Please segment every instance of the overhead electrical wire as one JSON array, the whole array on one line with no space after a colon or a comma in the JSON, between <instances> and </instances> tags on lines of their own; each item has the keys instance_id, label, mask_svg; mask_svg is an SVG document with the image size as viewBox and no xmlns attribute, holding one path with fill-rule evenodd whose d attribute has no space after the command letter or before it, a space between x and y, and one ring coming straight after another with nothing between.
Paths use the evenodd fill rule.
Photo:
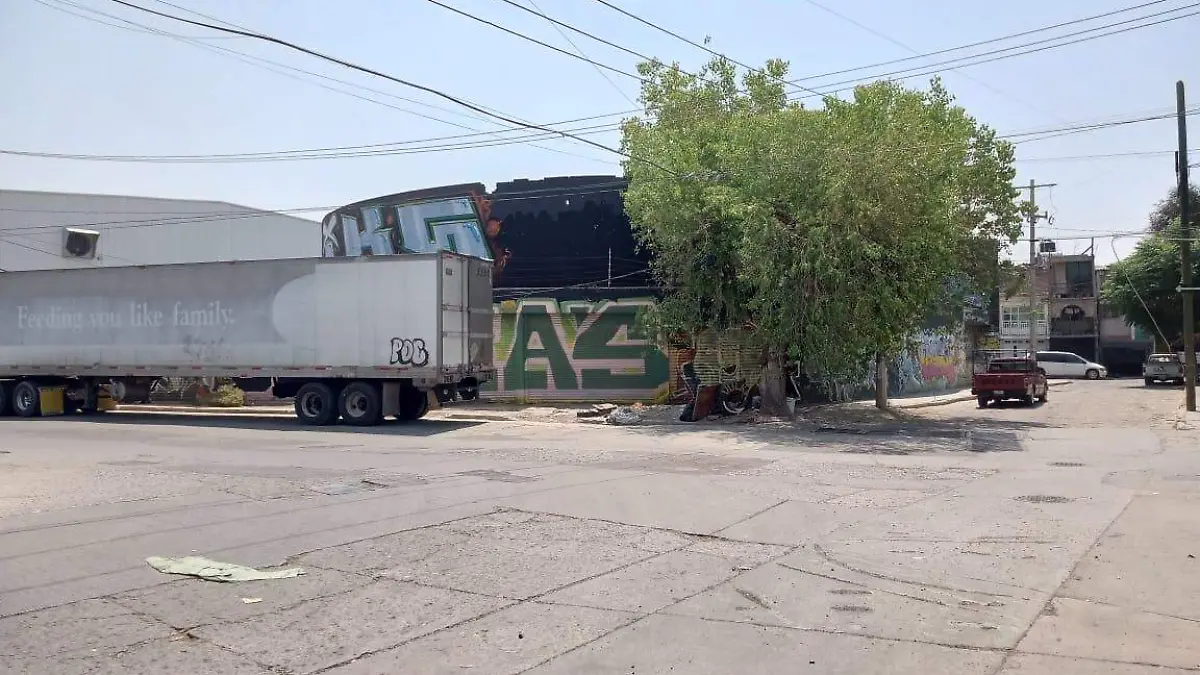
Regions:
<instances>
[{"instance_id":1,"label":"overhead electrical wire","mask_svg":"<svg viewBox=\"0 0 1200 675\"><path fill-rule=\"evenodd\" d=\"M427 2L477 22L487 25L503 32L538 45L574 59L580 60L595 66L636 80L643 83L646 81L641 76L606 64L552 45L508 28L502 25L475 15L448 4L444 3L439 0L426 0Z\"/></svg>"},{"instance_id":2,"label":"overhead electrical wire","mask_svg":"<svg viewBox=\"0 0 1200 675\"><path fill-rule=\"evenodd\" d=\"M1060 24L1056 24L1056 26L1068 25L1070 24L1077 23L1093 19L1111 15L1132 9L1143 7L1151 5L1159 4L1166 0L1158 0L1158 2L1154 2L1148 3L1124 10L1119 10L1115 12L1111 12L1081 19L1070 22L1065 22ZM637 111L622 111L622 112L597 115L590 118L579 118L575 120L569 120L561 122L552 123L546 126L556 125L563 124L591 119L602 119L605 117L613 116L623 114L631 113ZM513 129L509 130L499 130L492 132L478 132L475 134L463 134L456 137L459 138L464 138L479 135L497 135L510 132L511 131L517 131L517 129ZM404 143L416 143L419 141L401 141L401 142L386 144L374 144L371 146L362 146L363 148L374 147L383 147L401 144ZM531 135L527 137L528 141L541 140L545 138L535 135ZM451 139L456 138L455 136L446 136L444 137L440 137L436 139L427 139L430 140L447 140ZM1000 38L996 38L987 41L983 41L983 43L990 43L1006 39L1002 37ZM1040 29L1032 31L1026 31L1020 34L1015 35L1028 34L1038 32L1044 29ZM557 130L552 130L543 133L549 133L554 135L552 136L558 136ZM448 122L444 120L437 120L457 126L464 126L456 123ZM620 126L617 124L612 124L607 126L612 129L615 129ZM383 105L388 105L388 104L377 101L367 98L366 100L373 102L379 103ZM311 151L305 150L300 150L296 151L291 151L297 153L306 153ZM309 71L301 71L321 77L327 77L322 75L314 73L310 73ZM201 44L196 46L198 46L211 48L211 45L205 45ZM352 92L341 92L354 96L358 96ZM289 66L285 66L282 64L275 64L286 68L293 69ZM953 49L949 50L942 50L942 53L953 51ZM318 152L323 149L315 149L310 152ZM411 99L403 99L410 101L420 103L424 102L418 102ZM559 150L551 148L543 148L550 150L559 151ZM981 56L981 54L977 54L970 58ZM448 109L437 107L439 106L432 106L444 110L448 110ZM337 148L338 150L343 149L350 149L343 146L343 148ZM903 61L909 59L901 59L895 61ZM594 129L590 128L586 131L593 131ZM281 153L290 151L276 151ZM339 91L341 90L334 89L334 91ZM343 82L344 81L336 80L335 81ZM870 66L866 66L862 68L866 68ZM811 76L814 77L821 77L819 76ZM1017 56L1015 55L1008 55L1011 56ZM454 148L447 148L450 149L456 149ZM70 153L63 153L66 154L72 154ZM119 160L112 160L115 161L121 161ZM113 18L119 18L118 16ZM267 154L266 152L261 154ZM171 4L169 3L163 3L166 4ZM1102 37L1100 36L1094 36L1097 37ZM981 43L975 43L978 44L983 44ZM256 57L250 57L253 58L258 58ZM350 83L344 83L347 84L352 84ZM432 105L430 104L424 104L427 105ZM83 159L82 157L79 159Z\"/></svg>"},{"instance_id":3,"label":"overhead electrical wire","mask_svg":"<svg viewBox=\"0 0 1200 675\"><path fill-rule=\"evenodd\" d=\"M549 134L538 132L499 140L483 139L472 141L457 140L484 134L448 136L383 144L356 145L259 152L162 155L112 155L81 153L62 153L5 149L0 149L0 155L50 159L111 162L179 164L212 163L247 163L281 161L297 161L416 154L500 146L545 139ZM1133 124L1175 118L1175 113L1161 114L1044 128L1029 131L998 134L996 138L1018 144L1040 141L1065 135L1089 132ZM582 135L605 133L609 125L590 125L571 128L570 133ZM1200 107L1187 111L1188 117L1200 113ZM434 143L444 139L454 141L449 143ZM919 145L904 149L920 149Z\"/></svg>"},{"instance_id":4,"label":"overhead electrical wire","mask_svg":"<svg viewBox=\"0 0 1200 675\"><path fill-rule=\"evenodd\" d=\"M1163 18L1153 22L1129 26L1127 24L1188 9L1200 8L1200 3L1193 3L1178 8L1078 32L1000 49L983 52L936 63L911 67L873 75L876 80L900 76L900 80L936 74L953 66L962 67L976 66L1090 41L1177 21L1199 15L1200 11ZM824 96L842 86L855 84L861 82L861 78L820 85L828 89L824 92L817 92L816 96ZM1126 27L1095 35L1088 35L1064 42L1057 42L1063 38L1076 36L1116 27L1122 25ZM1013 53L1007 53L1035 45L1042 46ZM797 96L796 100L813 96ZM1043 44L1048 42L1056 44Z\"/></svg>"},{"instance_id":5,"label":"overhead electrical wire","mask_svg":"<svg viewBox=\"0 0 1200 675\"><path fill-rule=\"evenodd\" d=\"M590 58L583 50L561 27L561 23L546 14L534 0L528 0L533 12L551 24L559 35L580 55L586 58ZM601 68L594 66L597 73L623 98L632 105L638 105L636 101L632 98ZM531 10L512 0L502 0L502 1L527 11ZM592 38L599 40L601 38ZM615 47L620 47L614 44Z\"/></svg>"},{"instance_id":6,"label":"overhead electrical wire","mask_svg":"<svg viewBox=\"0 0 1200 675\"><path fill-rule=\"evenodd\" d=\"M200 42L189 36L183 36L133 21L67 0L50 0L56 4L69 5L91 13L128 24L127 26L112 24L81 14L69 12L74 16L107 26L170 38L292 79L394 110L440 123L475 132L479 135L497 135L513 131L526 131L522 128L507 126L478 115L427 102L282 63L226 47ZM332 82L461 117L503 127L493 131L482 131L475 127L423 113L357 93L298 76L291 73L299 73ZM532 147L559 154L568 155L606 164L612 163L589 156L532 142ZM63 8L48 4L43 0L35 0L56 10ZM238 28L243 27L214 18L221 23ZM212 18L199 12L191 12L207 18ZM224 36L233 39L245 39L238 36ZM172 7L179 7L168 2L161 2ZM280 72L280 68L291 72Z\"/></svg>"},{"instance_id":7,"label":"overhead electrical wire","mask_svg":"<svg viewBox=\"0 0 1200 675\"><path fill-rule=\"evenodd\" d=\"M816 0L803 0L808 4L881 39L901 48L914 55L920 55L922 52L895 38L834 9ZM983 87L991 92L1019 103L1035 111L1056 119L1058 116L1045 110L1040 106L1034 104L1023 98L994 86L985 81L959 69L950 69L956 74Z\"/></svg>"},{"instance_id":8,"label":"overhead electrical wire","mask_svg":"<svg viewBox=\"0 0 1200 675\"><path fill-rule=\"evenodd\" d=\"M646 164L678 178L684 177L671 169L651 160L635 156L623 150L546 126L523 121L505 114L493 112L480 105L430 86L423 85L302 46L280 38L252 31L231 28L194 20L163 12L122 0L108 0L117 4L171 20L213 30L242 36L282 46L350 69L368 74L430 94L511 125L547 132L624 157L629 160Z\"/></svg>"},{"instance_id":9,"label":"overhead electrical wire","mask_svg":"<svg viewBox=\"0 0 1200 675\"><path fill-rule=\"evenodd\" d=\"M806 81L866 70L919 60L1001 42L1102 19L1161 4L1172 0L1153 0L1153 1L1125 7L1106 12L1014 33L1004 35L975 42L907 57L898 58L850 68L802 77L795 81Z\"/></svg>"}]
</instances>

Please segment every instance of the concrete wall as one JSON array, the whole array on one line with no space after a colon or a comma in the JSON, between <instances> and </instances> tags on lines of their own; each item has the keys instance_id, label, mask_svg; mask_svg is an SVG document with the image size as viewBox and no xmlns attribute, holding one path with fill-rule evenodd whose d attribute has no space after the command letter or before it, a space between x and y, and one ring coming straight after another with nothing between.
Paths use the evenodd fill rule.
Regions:
<instances>
[{"instance_id":1,"label":"concrete wall","mask_svg":"<svg viewBox=\"0 0 1200 675\"><path fill-rule=\"evenodd\" d=\"M283 258L320 257L320 222L220 202L4 190L0 190L0 269L15 271ZM66 226L99 231L95 258L80 259L63 256L63 237Z\"/></svg>"},{"instance_id":2,"label":"concrete wall","mask_svg":"<svg viewBox=\"0 0 1200 675\"><path fill-rule=\"evenodd\" d=\"M530 298L496 303L494 314L494 361L498 378L484 388L485 396L493 400L542 401L649 401L666 395L671 374L668 355L637 328L637 311L653 301L646 298L592 301L561 301L551 298Z\"/></svg>"}]
</instances>

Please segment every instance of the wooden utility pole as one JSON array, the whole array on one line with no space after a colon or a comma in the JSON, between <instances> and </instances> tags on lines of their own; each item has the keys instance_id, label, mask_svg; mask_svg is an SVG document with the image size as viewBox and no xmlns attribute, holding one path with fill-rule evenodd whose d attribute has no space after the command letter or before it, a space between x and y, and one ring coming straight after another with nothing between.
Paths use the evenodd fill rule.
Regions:
<instances>
[{"instance_id":1,"label":"wooden utility pole","mask_svg":"<svg viewBox=\"0 0 1200 675\"><path fill-rule=\"evenodd\" d=\"M1195 292L1192 272L1190 192L1187 135L1187 118L1184 82L1178 81L1176 87L1179 150L1177 171L1181 221L1181 281L1180 292L1183 304L1183 344L1185 363L1185 404L1188 411L1197 411L1196 392L1197 369L1195 347Z\"/></svg>"},{"instance_id":2,"label":"wooden utility pole","mask_svg":"<svg viewBox=\"0 0 1200 675\"><path fill-rule=\"evenodd\" d=\"M1055 183L1043 184L1037 184L1035 180L1031 179L1028 186L1030 207L1028 219L1030 232L1029 237L1029 263L1027 272L1029 327L1029 358L1036 360L1037 333L1036 309L1038 296L1036 292L1036 269L1037 249L1036 224L1039 219L1045 219L1048 215L1036 213L1036 189L1040 187L1055 187ZM1045 318L1049 327L1049 317Z\"/></svg>"}]
</instances>

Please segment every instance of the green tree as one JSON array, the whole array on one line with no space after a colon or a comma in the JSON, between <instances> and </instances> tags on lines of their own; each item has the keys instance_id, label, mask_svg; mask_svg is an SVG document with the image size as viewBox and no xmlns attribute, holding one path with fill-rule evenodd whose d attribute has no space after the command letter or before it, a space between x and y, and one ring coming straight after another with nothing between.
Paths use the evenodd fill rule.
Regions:
<instances>
[{"instance_id":1,"label":"green tree","mask_svg":"<svg viewBox=\"0 0 1200 675\"><path fill-rule=\"evenodd\" d=\"M641 242L652 252L654 273L669 291L654 316L662 330L751 329L765 346L764 406L782 410L784 364L791 357L807 371L828 378L862 378L867 359L896 354L929 314L984 277L994 277L995 258L986 258L1019 236L1012 147L967 114L935 79L928 91L909 90L888 81L857 88L851 101L829 100L817 110L788 101L780 81L788 74L785 62L774 60L739 79L732 64L719 57L694 76L657 62L642 64L644 114L623 123L623 149L628 153L625 203ZM877 388L877 404L886 407L886 382Z\"/></svg>"},{"instance_id":2,"label":"green tree","mask_svg":"<svg viewBox=\"0 0 1200 675\"><path fill-rule=\"evenodd\" d=\"M1155 336L1155 343L1165 350L1179 342L1183 334L1183 309L1180 293L1176 291L1182 280L1179 242L1180 234L1178 219L1164 230L1140 241L1132 254L1109 266L1101 292L1101 299L1103 303L1125 317L1127 322ZM1195 279L1200 279L1200 261L1196 261L1193 274Z\"/></svg>"},{"instance_id":3,"label":"green tree","mask_svg":"<svg viewBox=\"0 0 1200 675\"><path fill-rule=\"evenodd\" d=\"M1181 206L1179 198L1179 189L1176 185L1169 192L1168 196L1156 203L1149 217L1148 231L1157 233L1165 231L1171 226L1179 222L1181 214ZM1200 230L1200 191L1194 183L1189 190L1190 217L1192 229Z\"/></svg>"}]
</instances>

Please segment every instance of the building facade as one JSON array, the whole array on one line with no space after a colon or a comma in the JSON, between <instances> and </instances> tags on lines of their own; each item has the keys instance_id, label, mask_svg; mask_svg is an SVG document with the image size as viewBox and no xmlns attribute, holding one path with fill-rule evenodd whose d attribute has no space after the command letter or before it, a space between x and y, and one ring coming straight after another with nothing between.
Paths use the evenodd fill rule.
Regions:
<instances>
[{"instance_id":1,"label":"building facade","mask_svg":"<svg viewBox=\"0 0 1200 675\"><path fill-rule=\"evenodd\" d=\"M223 202L106 195L0 190L0 270L15 271L284 258L316 257L320 255L320 224L315 221Z\"/></svg>"}]
</instances>

